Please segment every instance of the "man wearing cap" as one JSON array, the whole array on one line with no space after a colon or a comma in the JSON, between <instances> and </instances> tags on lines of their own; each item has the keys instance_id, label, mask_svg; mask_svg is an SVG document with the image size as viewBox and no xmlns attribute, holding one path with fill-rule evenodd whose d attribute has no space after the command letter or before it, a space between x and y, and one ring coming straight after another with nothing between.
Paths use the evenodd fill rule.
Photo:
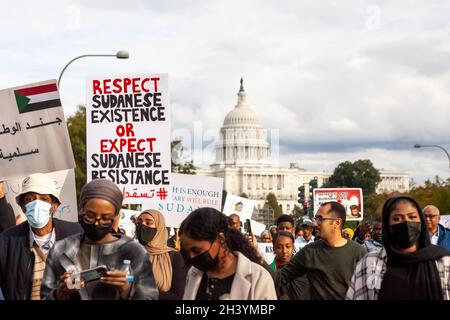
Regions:
<instances>
[{"instance_id":1,"label":"man wearing cap","mask_svg":"<svg viewBox=\"0 0 450 320\"><path fill-rule=\"evenodd\" d=\"M22 183L22 191L15 199L27 217L26 221L5 231L0 234L0 287L6 300L40 300L40 288L46 263L47 254L55 242L73 234L80 233L82 229L78 223L70 222L52 218L60 204L54 182L46 174L38 173L25 178Z\"/></svg>"},{"instance_id":2,"label":"man wearing cap","mask_svg":"<svg viewBox=\"0 0 450 320\"><path fill-rule=\"evenodd\" d=\"M313 224L311 220L306 218L301 224L301 229L303 232L303 236L301 237L297 237L296 242L299 243L301 248L305 246L310 243L314 243L313 228Z\"/></svg>"}]
</instances>

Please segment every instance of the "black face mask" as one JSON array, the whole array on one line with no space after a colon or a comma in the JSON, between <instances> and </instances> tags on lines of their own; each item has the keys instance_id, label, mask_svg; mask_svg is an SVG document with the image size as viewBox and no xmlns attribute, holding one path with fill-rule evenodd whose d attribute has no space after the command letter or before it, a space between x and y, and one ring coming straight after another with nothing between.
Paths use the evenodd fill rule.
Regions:
<instances>
[{"instance_id":1,"label":"black face mask","mask_svg":"<svg viewBox=\"0 0 450 320\"><path fill-rule=\"evenodd\" d=\"M196 268L204 272L208 271L212 269L217 266L218 262L218 253L215 258L212 258L210 254L208 248L208 250L190 259L190 264L191 264Z\"/></svg>"},{"instance_id":2,"label":"black face mask","mask_svg":"<svg viewBox=\"0 0 450 320\"><path fill-rule=\"evenodd\" d=\"M410 247L416 243L420 235L421 229L421 222L415 222L408 221L398 224L392 225L392 240L394 245L400 248L405 249Z\"/></svg>"},{"instance_id":3,"label":"black face mask","mask_svg":"<svg viewBox=\"0 0 450 320\"><path fill-rule=\"evenodd\" d=\"M107 234L112 232L112 224L106 225L100 225L96 226L94 222L94 224L90 224L86 223L82 218L80 222L86 236L91 240L95 242L100 240L104 238Z\"/></svg>"},{"instance_id":4,"label":"black face mask","mask_svg":"<svg viewBox=\"0 0 450 320\"><path fill-rule=\"evenodd\" d=\"M139 242L140 243L145 246L146 245L151 242L151 241L154 237L156 235L157 229L155 228L149 227L141 223L137 223L139 224L136 224L136 229L135 233L137 238Z\"/></svg>"}]
</instances>

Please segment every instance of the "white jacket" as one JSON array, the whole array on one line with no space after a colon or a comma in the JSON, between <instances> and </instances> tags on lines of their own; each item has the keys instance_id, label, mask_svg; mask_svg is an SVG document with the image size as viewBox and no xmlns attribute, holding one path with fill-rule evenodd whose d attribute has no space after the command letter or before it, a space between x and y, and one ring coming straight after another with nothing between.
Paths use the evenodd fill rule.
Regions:
<instances>
[{"instance_id":1,"label":"white jacket","mask_svg":"<svg viewBox=\"0 0 450 320\"><path fill-rule=\"evenodd\" d=\"M234 300L277 300L277 297L273 280L269 272L260 265L251 261L240 252L234 252L237 256L237 263L236 272L232 284L229 299ZM195 300L203 276L203 272L194 267L191 267L187 275L187 280L183 300Z\"/></svg>"}]
</instances>

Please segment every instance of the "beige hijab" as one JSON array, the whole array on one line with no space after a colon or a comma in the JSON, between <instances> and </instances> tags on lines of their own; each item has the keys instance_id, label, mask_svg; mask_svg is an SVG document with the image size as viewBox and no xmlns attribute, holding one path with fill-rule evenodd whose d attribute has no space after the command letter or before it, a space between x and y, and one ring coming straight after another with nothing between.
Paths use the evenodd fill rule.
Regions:
<instances>
[{"instance_id":1,"label":"beige hijab","mask_svg":"<svg viewBox=\"0 0 450 320\"><path fill-rule=\"evenodd\" d=\"M155 221L157 231L153 239L149 243L144 246L149 254L153 272L156 283L160 291L165 292L169 291L171 289L172 279L172 264L170 259L169 252L177 250L167 246L168 236L164 217L158 210L145 210L140 215L145 213L150 215Z\"/></svg>"}]
</instances>

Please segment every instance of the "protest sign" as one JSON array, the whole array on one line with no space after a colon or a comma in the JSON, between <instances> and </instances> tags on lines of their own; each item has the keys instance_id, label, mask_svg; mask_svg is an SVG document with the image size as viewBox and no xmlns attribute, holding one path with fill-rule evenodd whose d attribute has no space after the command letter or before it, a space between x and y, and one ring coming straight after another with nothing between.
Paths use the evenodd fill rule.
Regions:
<instances>
[{"instance_id":1,"label":"protest sign","mask_svg":"<svg viewBox=\"0 0 450 320\"><path fill-rule=\"evenodd\" d=\"M228 216L232 214L237 214L240 218L241 222L244 223L246 219L251 219L255 204L255 201L233 195L228 193L223 209L223 213Z\"/></svg>"},{"instance_id":2,"label":"protest sign","mask_svg":"<svg viewBox=\"0 0 450 320\"><path fill-rule=\"evenodd\" d=\"M313 190L314 196L314 214L316 214L318 210L320 205L326 202L332 201L336 201L342 204L346 210L347 215L346 216L347 221L363 221L363 196L361 188L319 188Z\"/></svg>"},{"instance_id":3,"label":"protest sign","mask_svg":"<svg viewBox=\"0 0 450 320\"><path fill-rule=\"evenodd\" d=\"M250 222L253 234L257 236L260 236L263 231L266 230L266 225L262 223L258 222L254 220L250 220Z\"/></svg>"},{"instance_id":4,"label":"protest sign","mask_svg":"<svg viewBox=\"0 0 450 320\"><path fill-rule=\"evenodd\" d=\"M211 207L221 211L223 184L223 179L214 177L172 173L171 189L172 193L171 200L167 200L156 204L143 204L143 209L155 209L159 211L164 215L167 227L173 227L178 228L183 220L194 210L201 207Z\"/></svg>"},{"instance_id":5,"label":"protest sign","mask_svg":"<svg viewBox=\"0 0 450 320\"><path fill-rule=\"evenodd\" d=\"M267 263L270 264L272 263L275 257L275 254L273 250L273 244L271 243L258 243L258 250ZM294 255L301 249L299 244L295 242L294 247L294 251L293 253Z\"/></svg>"},{"instance_id":6,"label":"protest sign","mask_svg":"<svg viewBox=\"0 0 450 320\"><path fill-rule=\"evenodd\" d=\"M169 197L169 189L171 168L170 125L170 112L167 74L154 74L145 76L87 79L87 99L86 104L87 126L87 181L99 178L110 179L118 185L124 194L124 204L140 203L164 200Z\"/></svg>"},{"instance_id":7,"label":"protest sign","mask_svg":"<svg viewBox=\"0 0 450 320\"><path fill-rule=\"evenodd\" d=\"M440 220L440 222L439 223L443 225L445 228L450 229L450 215L441 215Z\"/></svg>"},{"instance_id":8,"label":"protest sign","mask_svg":"<svg viewBox=\"0 0 450 320\"><path fill-rule=\"evenodd\" d=\"M64 220L76 222L78 221L78 212L76 195L75 174L73 169L72 169L48 173L46 174L54 181L56 189L58 193L58 198L62 202L54 216L55 217ZM26 177L19 178L6 181L5 180L4 189L6 199L13 209L17 218L17 216L23 212L16 202L16 196L21 193L22 180Z\"/></svg>"},{"instance_id":9,"label":"protest sign","mask_svg":"<svg viewBox=\"0 0 450 320\"><path fill-rule=\"evenodd\" d=\"M56 80L50 80L7 89L0 91L1 116L0 121L0 180L8 180L38 172L45 173L74 168L75 164L63 110L59 96Z\"/></svg>"},{"instance_id":10,"label":"protest sign","mask_svg":"<svg viewBox=\"0 0 450 320\"><path fill-rule=\"evenodd\" d=\"M140 213L140 211L124 209L121 209L121 216L119 220L119 228L124 230L127 236L131 238L135 238L135 225L132 221L131 218L134 214L136 218L136 220Z\"/></svg>"}]
</instances>

